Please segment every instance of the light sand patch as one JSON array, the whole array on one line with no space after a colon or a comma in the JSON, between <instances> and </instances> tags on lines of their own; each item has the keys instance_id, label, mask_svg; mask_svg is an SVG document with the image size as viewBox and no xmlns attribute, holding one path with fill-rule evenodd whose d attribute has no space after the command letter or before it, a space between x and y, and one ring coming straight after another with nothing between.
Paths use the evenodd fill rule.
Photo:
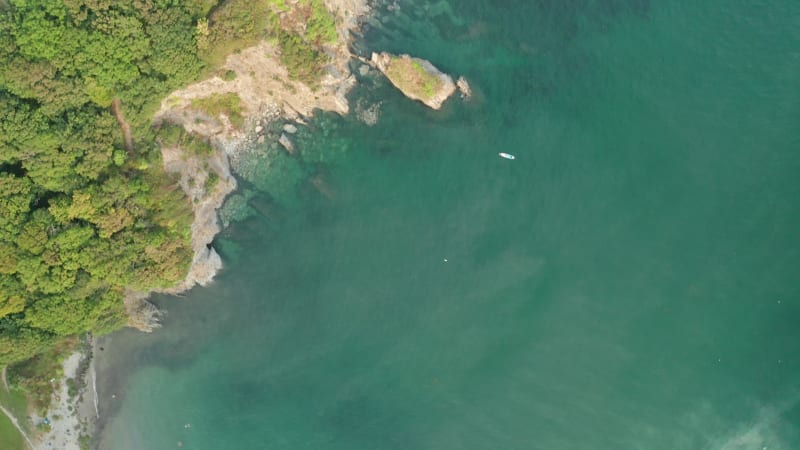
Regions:
<instances>
[{"instance_id":1,"label":"light sand patch","mask_svg":"<svg viewBox=\"0 0 800 450\"><path fill-rule=\"evenodd\" d=\"M50 422L50 430L36 437L33 449L38 450L48 450L52 449L69 450L80 450L78 443L78 438L81 432L81 428L78 416L76 414L78 398L70 398L66 379L76 377L78 368L84 355L80 352L76 352L64 361L63 366L64 377L54 393L53 400L49 409L47 418ZM43 419L34 416L34 422L38 423Z\"/></svg>"}]
</instances>

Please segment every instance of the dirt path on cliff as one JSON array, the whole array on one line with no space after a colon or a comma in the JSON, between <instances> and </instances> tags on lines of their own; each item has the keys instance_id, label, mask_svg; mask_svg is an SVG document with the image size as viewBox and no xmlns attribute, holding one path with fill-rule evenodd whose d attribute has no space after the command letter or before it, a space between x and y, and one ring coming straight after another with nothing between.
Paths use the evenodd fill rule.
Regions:
<instances>
[{"instance_id":1,"label":"dirt path on cliff","mask_svg":"<svg viewBox=\"0 0 800 450\"><path fill-rule=\"evenodd\" d=\"M123 133L125 145L125 147L129 155L133 155L134 149L130 126L125 119L124 115L121 109L121 102L119 99L115 99L112 101L111 108L113 113Z\"/></svg>"}]
</instances>

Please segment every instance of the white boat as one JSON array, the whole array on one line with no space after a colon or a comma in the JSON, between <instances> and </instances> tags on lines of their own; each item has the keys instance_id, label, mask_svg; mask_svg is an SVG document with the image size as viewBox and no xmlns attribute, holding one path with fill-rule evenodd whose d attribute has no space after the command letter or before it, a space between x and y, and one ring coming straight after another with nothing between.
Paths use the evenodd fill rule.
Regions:
<instances>
[{"instance_id":1,"label":"white boat","mask_svg":"<svg viewBox=\"0 0 800 450\"><path fill-rule=\"evenodd\" d=\"M515 159L515 156L511 154L502 152L500 154L499 152L499 156L506 159L513 160Z\"/></svg>"}]
</instances>

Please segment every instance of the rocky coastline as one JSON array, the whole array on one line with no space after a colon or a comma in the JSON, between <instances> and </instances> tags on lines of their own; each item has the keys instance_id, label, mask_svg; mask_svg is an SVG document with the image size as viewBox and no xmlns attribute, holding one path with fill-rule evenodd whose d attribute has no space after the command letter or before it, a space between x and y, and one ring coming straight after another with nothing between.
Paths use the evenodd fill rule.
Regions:
<instances>
[{"instance_id":1,"label":"rocky coastline","mask_svg":"<svg viewBox=\"0 0 800 450\"><path fill-rule=\"evenodd\" d=\"M369 0L325 0L326 7L336 15L339 39L325 49L331 58L318 85L311 87L300 81L292 79L280 60L280 50L274 43L263 41L256 45L229 55L220 71L231 75L231 79L215 76L173 92L165 98L154 118L154 124L167 123L176 125L211 144L215 152L206 158L192 155L178 147L163 147L162 154L165 170L179 178L179 184L191 201L194 215L191 233L191 246L195 254L186 278L175 286L150 292L128 292L125 301L130 326L146 332L159 327L157 308L146 299L153 293L179 295L197 285L206 286L222 267L222 260L210 244L222 228L218 214L227 196L236 190L235 172L256 144L263 143L265 138L263 131L276 121L286 121L288 129L279 134L278 143L291 154L295 151L291 136L297 129L291 122L302 124L318 110L348 114L351 109L346 96L356 83L356 78L350 69L350 62L355 58L372 66L382 73L409 98L420 101L436 110L456 91L460 91L463 99L469 99L472 90L463 75L454 82L451 76L440 71L429 61L404 55L397 56L386 53L373 53L371 61L357 56L349 50L361 22L370 14ZM419 95L397 83L390 69L392 61L410 62L441 83L431 95ZM237 127L227 115L213 117L193 107L194 100L229 93L236 94L241 101L244 126ZM376 123L380 104L364 108L356 104L357 114L368 126ZM219 180L211 189L204 188L209 177Z\"/></svg>"},{"instance_id":2,"label":"rocky coastline","mask_svg":"<svg viewBox=\"0 0 800 450\"><path fill-rule=\"evenodd\" d=\"M366 0L325 0L326 7L336 15L339 40L325 49L331 58L318 85L312 87L291 78L280 60L280 51L275 43L264 41L229 55L217 75L177 90L164 98L153 122L156 127L162 124L176 125L209 144L213 151L207 155L198 155L178 146L163 146L161 150L164 169L174 176L192 204L191 246L194 256L185 279L173 287L146 292L129 290L124 298L130 326L149 333L160 326L160 310L147 299L154 293L179 295L197 285L206 286L223 266L222 260L212 246L212 241L222 228L219 212L226 198L238 188L234 173L265 139L272 124L283 123L276 140L287 152L294 153L293 135L313 114L316 109L347 115L351 109L346 96L357 82L349 66L354 57L380 71L396 86L389 69L392 60L399 58L415 63L442 83L431 96L418 96L398 86L405 95L437 110L457 90L465 100L472 94L469 85L462 76L455 83L452 77L440 71L428 61L406 55L372 54L372 61L353 55L350 50L354 33L371 11ZM34 450L54 448L53 443L66 450L80 449L80 433L65 433L68 428L79 427L84 434L94 435L101 412L97 408L98 393L94 389L94 369L96 353L93 344L71 356L64 368L65 378L80 377L80 401L70 400L58 389L53 400L53 410L68 412L60 419L63 423L34 439ZM233 93L240 99L243 122L237 125L228 114L213 116L195 107L194 100ZM369 106L356 105L356 114L366 124L375 125L381 103ZM89 369L78 374L74 361ZM362 65L360 70L362 77L368 68Z\"/></svg>"},{"instance_id":3,"label":"rocky coastline","mask_svg":"<svg viewBox=\"0 0 800 450\"><path fill-rule=\"evenodd\" d=\"M159 327L160 310L147 299L154 293L178 295L197 285L207 285L222 267L222 260L211 245L214 238L222 229L218 213L225 200L237 187L234 169L253 147L264 140L263 130L274 121L292 121L302 125L317 109L345 114L351 111L346 96L355 83L355 78L349 71L351 33L369 12L366 0L325 0L326 7L336 15L340 40L326 48L331 58L318 85L313 88L299 81L291 79L286 68L280 63L279 50L275 44L266 41L229 55L221 69L222 73L234 73L230 80L217 76L198 82L172 93L163 100L153 122L156 127L163 123L177 125L208 143L213 150L210 155L198 155L178 146L164 146L161 150L164 169L175 176L192 205L191 247L194 255L186 277L174 287L146 292L130 290L126 292L125 303L129 326L148 333ZM57 385L47 417L28 417L30 423L48 423L49 430L32 436L30 446L35 450L78 450L85 448L80 442L95 433L100 414L98 409L94 367L97 354L93 343L67 357L64 364L64 378L56 381ZM244 124L238 127L224 114L214 118L192 106L192 100L223 93L235 93L241 101ZM289 152L294 148L290 136L298 130L294 125L286 124L280 136L281 145ZM79 387L78 397L67 395L67 382L70 378Z\"/></svg>"},{"instance_id":4,"label":"rocky coastline","mask_svg":"<svg viewBox=\"0 0 800 450\"><path fill-rule=\"evenodd\" d=\"M162 157L165 170L179 178L179 184L191 201L194 217L191 232L191 245L194 256L186 278L175 286L150 292L128 291L125 301L130 326L149 333L159 326L159 311L147 300L152 293L180 294L197 285L206 286L222 267L222 260L210 244L222 228L217 213L228 195L236 190L235 169L246 152L265 137L261 133L270 123L280 120L302 122L313 115L314 110L332 111L344 115L351 111L346 96L356 82L349 69L351 54L348 48L352 39L352 33L370 10L366 0L327 0L326 7L337 16L339 40L326 48L331 58L318 85L313 87L292 78L280 60L280 49L273 43L265 41L228 56L219 72L229 74L230 79L214 76L176 91L166 97L154 118L154 124L167 123L180 126L187 132L208 142L214 150L211 156L195 156L179 147L162 147ZM244 126L237 127L226 114L214 117L192 106L194 100L227 93L234 93L241 101ZM282 133L278 141L289 153L295 149L287 133ZM218 180L210 190L206 188L209 177Z\"/></svg>"}]
</instances>

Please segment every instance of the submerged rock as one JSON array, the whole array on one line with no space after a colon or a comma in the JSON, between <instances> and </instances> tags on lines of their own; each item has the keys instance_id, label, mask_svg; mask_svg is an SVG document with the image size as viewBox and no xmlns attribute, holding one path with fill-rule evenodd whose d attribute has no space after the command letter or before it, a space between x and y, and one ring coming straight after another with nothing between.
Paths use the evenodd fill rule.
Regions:
<instances>
[{"instance_id":1,"label":"submerged rock","mask_svg":"<svg viewBox=\"0 0 800 450\"><path fill-rule=\"evenodd\" d=\"M472 91L470 86L466 79L461 75L456 82L458 88L461 94L462 98L469 99L472 95Z\"/></svg>"},{"instance_id":2,"label":"submerged rock","mask_svg":"<svg viewBox=\"0 0 800 450\"><path fill-rule=\"evenodd\" d=\"M362 99L357 102L356 107L356 117L365 124L371 126L376 125L380 117L381 107L381 102L377 102L372 104L369 104Z\"/></svg>"},{"instance_id":3,"label":"submerged rock","mask_svg":"<svg viewBox=\"0 0 800 450\"><path fill-rule=\"evenodd\" d=\"M285 133L282 133L280 137L278 142L290 153L294 153L295 149L293 143Z\"/></svg>"},{"instance_id":4,"label":"submerged rock","mask_svg":"<svg viewBox=\"0 0 800 450\"><path fill-rule=\"evenodd\" d=\"M439 109L445 100L455 92L456 86L451 76L441 72L434 66L429 61L403 54L398 56L383 52L379 53L372 53L371 60L373 65L386 75L390 82L409 98L420 101L433 109Z\"/></svg>"},{"instance_id":5,"label":"submerged rock","mask_svg":"<svg viewBox=\"0 0 800 450\"><path fill-rule=\"evenodd\" d=\"M292 124L288 123L283 126L283 130L287 133L292 134L296 133L298 130L296 126Z\"/></svg>"}]
</instances>

